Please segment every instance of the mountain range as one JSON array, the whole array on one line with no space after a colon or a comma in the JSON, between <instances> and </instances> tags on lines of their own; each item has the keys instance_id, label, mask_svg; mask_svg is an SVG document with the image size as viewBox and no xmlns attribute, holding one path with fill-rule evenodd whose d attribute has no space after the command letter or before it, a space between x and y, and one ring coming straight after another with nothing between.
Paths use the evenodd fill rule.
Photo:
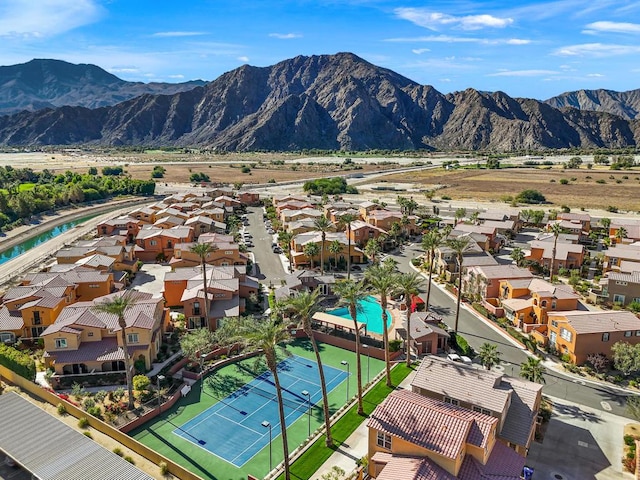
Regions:
<instances>
[{"instance_id":1,"label":"mountain range","mask_svg":"<svg viewBox=\"0 0 640 480\"><path fill-rule=\"evenodd\" d=\"M333 55L300 56L266 67L241 66L204 85L169 94L146 93L112 105L100 106L115 101L115 94L79 95L83 88L97 92L96 82L108 90L109 83L125 82L94 66L80 65L86 73L76 75L80 80L73 98L84 97L85 106L62 106L0 117L0 145L75 144L177 146L197 145L224 150L265 150L332 149L355 150L380 149L453 149L511 151L523 149L549 149L575 147L600 147L617 148L637 145L640 141L640 122L634 113L640 110L639 92L614 95L569 93L545 101L510 97L502 92L485 93L472 89L443 95L431 86L421 85L390 70L376 66L350 53L341 53ZM0 109L4 106L4 90L0 88Z\"/></svg>"}]
</instances>

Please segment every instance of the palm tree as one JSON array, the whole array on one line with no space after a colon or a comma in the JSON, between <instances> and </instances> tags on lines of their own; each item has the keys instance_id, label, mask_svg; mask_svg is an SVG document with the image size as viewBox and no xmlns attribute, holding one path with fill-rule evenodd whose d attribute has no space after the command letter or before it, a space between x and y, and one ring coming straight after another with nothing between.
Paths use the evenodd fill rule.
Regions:
<instances>
[{"instance_id":1,"label":"palm tree","mask_svg":"<svg viewBox=\"0 0 640 480\"><path fill-rule=\"evenodd\" d=\"M432 230L423 236L421 245L424 250L429 256L429 276L427 288L426 303L426 311L429 311L432 276L433 265L435 257L435 250L441 245L442 237L438 231Z\"/></svg>"},{"instance_id":2,"label":"palm tree","mask_svg":"<svg viewBox=\"0 0 640 480\"><path fill-rule=\"evenodd\" d=\"M520 376L525 379L537 383L546 383L544 377L545 369L541 363L540 359L533 357L528 357L526 362L522 363L520 369Z\"/></svg>"},{"instance_id":3,"label":"palm tree","mask_svg":"<svg viewBox=\"0 0 640 480\"><path fill-rule=\"evenodd\" d=\"M334 260L336 271L337 269L337 260L338 262L337 256L342 250L342 245L340 241L336 239L336 240L331 241L328 248L329 252L333 254L334 256Z\"/></svg>"},{"instance_id":4,"label":"palm tree","mask_svg":"<svg viewBox=\"0 0 640 480\"><path fill-rule=\"evenodd\" d=\"M600 224L606 231L607 229L607 235L611 224L611 219L606 217L604 217L600 219Z\"/></svg>"},{"instance_id":5,"label":"palm tree","mask_svg":"<svg viewBox=\"0 0 640 480\"><path fill-rule=\"evenodd\" d=\"M396 278L396 291L400 292L404 295L405 309L407 313L406 340L406 364L409 368L411 364L411 354L410 350L411 344L411 326L410 321L411 315L412 297L419 294L420 290L424 284L424 280L420 274L416 272L411 272L409 273L399 274Z\"/></svg>"},{"instance_id":6,"label":"palm tree","mask_svg":"<svg viewBox=\"0 0 640 480\"><path fill-rule=\"evenodd\" d=\"M563 230L560 223L553 223L550 228L551 233L554 235L554 241L552 251L550 267L550 280L552 283L555 267L555 261L557 249L557 241L559 236Z\"/></svg>"},{"instance_id":7,"label":"palm tree","mask_svg":"<svg viewBox=\"0 0 640 480\"><path fill-rule=\"evenodd\" d=\"M365 299L369 294L365 288L363 282L356 282L348 279L336 284L334 288L335 293L339 296L339 304L347 306L351 317L354 323L355 333L355 349L356 359L358 415L364 415L362 395L362 380L361 369L360 346L360 332L358 328L357 316L357 312L360 308L359 303Z\"/></svg>"},{"instance_id":8,"label":"palm tree","mask_svg":"<svg viewBox=\"0 0 640 480\"><path fill-rule=\"evenodd\" d=\"M400 222L402 229L402 235L406 237L408 237L409 236L408 231L408 226L411 223L407 215L403 215Z\"/></svg>"},{"instance_id":9,"label":"palm tree","mask_svg":"<svg viewBox=\"0 0 640 480\"><path fill-rule=\"evenodd\" d=\"M314 242L312 242L305 244L303 248L303 252L308 258L310 263L310 267L313 271L314 265L314 257L319 254L319 249L318 244Z\"/></svg>"},{"instance_id":10,"label":"palm tree","mask_svg":"<svg viewBox=\"0 0 640 480\"><path fill-rule=\"evenodd\" d=\"M320 255L321 271L321 275L324 275L324 256L326 237L326 232L331 230L333 227L333 223L324 216L321 216L314 221L314 227L317 231L321 232L321 246Z\"/></svg>"},{"instance_id":11,"label":"palm tree","mask_svg":"<svg viewBox=\"0 0 640 480\"><path fill-rule=\"evenodd\" d=\"M488 370L499 363L501 354L497 350L497 345L486 342L482 344L478 353L482 365Z\"/></svg>"},{"instance_id":12,"label":"palm tree","mask_svg":"<svg viewBox=\"0 0 640 480\"><path fill-rule=\"evenodd\" d=\"M397 240L402 230L401 226L399 222L393 222L389 230L389 237L390 235L393 240L395 246L398 242Z\"/></svg>"},{"instance_id":13,"label":"palm tree","mask_svg":"<svg viewBox=\"0 0 640 480\"><path fill-rule=\"evenodd\" d=\"M107 297L95 304L92 309L98 312L105 313L117 316L118 322L120 328L126 378L128 394L128 409L133 410L134 406L132 365L128 349L127 335L126 330L127 326L125 316L127 310L133 306L136 302L135 294L131 292L116 294Z\"/></svg>"},{"instance_id":14,"label":"palm tree","mask_svg":"<svg viewBox=\"0 0 640 480\"><path fill-rule=\"evenodd\" d=\"M627 229L621 226L617 230L615 235L616 241L616 243L622 243L622 240L627 237Z\"/></svg>"},{"instance_id":15,"label":"palm tree","mask_svg":"<svg viewBox=\"0 0 640 480\"><path fill-rule=\"evenodd\" d=\"M291 313L293 319L297 320L310 340L316 358L322 391L324 416L326 433L326 446L330 448L333 444L331 432L331 427L328 398L325 377L319 350L317 344L312 327L312 318L315 313L322 310L318 300L320 293L318 289L311 292L304 291L291 298L286 300L284 306L285 310Z\"/></svg>"},{"instance_id":16,"label":"palm tree","mask_svg":"<svg viewBox=\"0 0 640 480\"><path fill-rule=\"evenodd\" d=\"M203 279L204 306L205 308L205 319L207 328L210 328L209 321L209 307L208 286L206 272L206 260L209 254L217 250L218 247L209 243L195 243L190 247L190 251L200 257Z\"/></svg>"},{"instance_id":17,"label":"palm tree","mask_svg":"<svg viewBox=\"0 0 640 480\"><path fill-rule=\"evenodd\" d=\"M281 247L287 252L287 256L289 261L289 268L290 274L293 270L293 266L291 248L291 243L296 236L291 232L282 231L278 235L278 239Z\"/></svg>"},{"instance_id":18,"label":"palm tree","mask_svg":"<svg viewBox=\"0 0 640 480\"><path fill-rule=\"evenodd\" d=\"M384 266L373 266L367 269L365 276L368 285L380 298L380 303L382 310L382 314L383 338L385 354L385 362L386 380L387 386L392 387L390 371L390 365L388 329L388 315L387 310L388 298L392 293L396 287L396 276L391 269Z\"/></svg>"},{"instance_id":19,"label":"palm tree","mask_svg":"<svg viewBox=\"0 0 640 480\"><path fill-rule=\"evenodd\" d=\"M458 269L458 285L457 300L455 321L454 328L454 333L457 334L462 293L461 283L462 285L462 269L464 257L464 253L469 246L470 241L469 237L461 237L451 238L446 241L447 246L455 252Z\"/></svg>"},{"instance_id":20,"label":"palm tree","mask_svg":"<svg viewBox=\"0 0 640 480\"><path fill-rule=\"evenodd\" d=\"M380 244L378 240L374 238L370 238L367 242L364 249L365 253L370 259L372 264L377 264L377 255L381 252L381 248Z\"/></svg>"},{"instance_id":21,"label":"palm tree","mask_svg":"<svg viewBox=\"0 0 640 480\"><path fill-rule=\"evenodd\" d=\"M463 207L459 207L455 212L455 217L454 215L455 223L456 225L460 219L461 221L466 215L466 209Z\"/></svg>"},{"instance_id":22,"label":"palm tree","mask_svg":"<svg viewBox=\"0 0 640 480\"><path fill-rule=\"evenodd\" d=\"M525 255L523 251L520 247L514 247L510 255L511 259L515 262L518 267L521 267L524 261L525 257Z\"/></svg>"},{"instance_id":23,"label":"palm tree","mask_svg":"<svg viewBox=\"0 0 640 480\"><path fill-rule=\"evenodd\" d=\"M346 234L348 243L347 262L347 279L350 279L351 263L351 223L358 218L356 215L350 213L346 213L340 216L340 224L345 226L346 230Z\"/></svg>"}]
</instances>

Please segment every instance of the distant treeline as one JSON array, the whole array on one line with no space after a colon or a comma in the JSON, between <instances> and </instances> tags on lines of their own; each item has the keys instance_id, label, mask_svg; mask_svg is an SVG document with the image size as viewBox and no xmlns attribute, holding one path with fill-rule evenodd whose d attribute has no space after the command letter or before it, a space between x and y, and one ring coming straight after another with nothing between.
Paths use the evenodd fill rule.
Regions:
<instances>
[{"instance_id":1,"label":"distant treeline","mask_svg":"<svg viewBox=\"0 0 640 480\"><path fill-rule=\"evenodd\" d=\"M110 168L103 172L104 176L98 176L96 168L91 168L87 174L80 174L67 171L62 174L54 174L46 169L41 172L35 172L30 168L16 169L9 166L0 168L0 228L6 228L18 224L32 216L60 207L105 199L120 195L154 195L155 183L151 181L135 180L122 175L123 171L121 167Z\"/></svg>"}]
</instances>

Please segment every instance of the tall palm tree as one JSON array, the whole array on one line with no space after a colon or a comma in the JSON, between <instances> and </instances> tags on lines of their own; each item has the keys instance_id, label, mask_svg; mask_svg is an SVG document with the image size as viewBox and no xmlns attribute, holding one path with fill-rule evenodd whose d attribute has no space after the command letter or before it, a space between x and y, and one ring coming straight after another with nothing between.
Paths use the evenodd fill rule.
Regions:
<instances>
[{"instance_id":1,"label":"tall palm tree","mask_svg":"<svg viewBox=\"0 0 640 480\"><path fill-rule=\"evenodd\" d=\"M432 276L433 265L435 257L435 252L442 242L442 235L437 230L432 230L423 236L421 244L423 249L429 256L429 275L427 287L426 304L426 311L429 311Z\"/></svg>"},{"instance_id":2,"label":"tall palm tree","mask_svg":"<svg viewBox=\"0 0 640 480\"><path fill-rule=\"evenodd\" d=\"M336 239L336 240L331 241L328 247L328 251L334 255L334 260L336 271L337 269L337 260L338 262L337 256L342 250L342 245L340 241Z\"/></svg>"},{"instance_id":3,"label":"tall palm tree","mask_svg":"<svg viewBox=\"0 0 640 480\"><path fill-rule=\"evenodd\" d=\"M525 259L525 254L521 247L514 247L510 255L511 259L515 262L518 267L522 266Z\"/></svg>"},{"instance_id":4,"label":"tall palm tree","mask_svg":"<svg viewBox=\"0 0 640 480\"><path fill-rule=\"evenodd\" d=\"M318 253L319 248L317 243L307 243L303 248L303 252L308 258L310 263L310 267L313 271L314 265L314 258L319 252Z\"/></svg>"},{"instance_id":5,"label":"tall palm tree","mask_svg":"<svg viewBox=\"0 0 640 480\"><path fill-rule=\"evenodd\" d=\"M370 260L372 264L378 264L377 258L381 251L381 247L379 241L374 238L370 238L367 242L364 249L365 253Z\"/></svg>"},{"instance_id":6,"label":"tall palm tree","mask_svg":"<svg viewBox=\"0 0 640 480\"><path fill-rule=\"evenodd\" d=\"M615 235L616 241L616 243L622 243L622 240L627 237L627 232L626 228L621 226L617 230Z\"/></svg>"},{"instance_id":7,"label":"tall palm tree","mask_svg":"<svg viewBox=\"0 0 640 480\"><path fill-rule=\"evenodd\" d=\"M464 257L464 252L468 249L470 241L469 237L461 237L451 238L446 241L447 246L455 252L458 271L458 285L457 300L455 321L454 328L454 333L458 333L458 327L460 308L462 293L462 269Z\"/></svg>"},{"instance_id":8,"label":"tall palm tree","mask_svg":"<svg viewBox=\"0 0 640 480\"><path fill-rule=\"evenodd\" d=\"M128 394L128 409L132 410L134 406L132 365L128 347L127 335L126 330L127 326L125 317L126 311L136 303L135 293L130 292L109 296L95 305L91 308L97 312L105 313L117 316L118 322L120 329L126 375L126 379Z\"/></svg>"},{"instance_id":9,"label":"tall palm tree","mask_svg":"<svg viewBox=\"0 0 640 480\"><path fill-rule=\"evenodd\" d=\"M392 270L383 266L372 266L366 270L365 279L369 288L380 297L380 302L382 313L383 338L385 354L385 369L387 386L392 387L390 369L390 359L388 329L388 315L387 310L388 298L393 292L397 286L396 281L397 277Z\"/></svg>"},{"instance_id":10,"label":"tall palm tree","mask_svg":"<svg viewBox=\"0 0 640 480\"><path fill-rule=\"evenodd\" d=\"M331 230L333 227L333 223L323 215L314 221L314 227L317 231L321 232L321 246L320 255L321 271L321 275L324 275L324 257L326 237L326 232Z\"/></svg>"},{"instance_id":11,"label":"tall palm tree","mask_svg":"<svg viewBox=\"0 0 640 480\"><path fill-rule=\"evenodd\" d=\"M553 277L555 268L555 261L557 250L557 243L559 235L561 234L563 230L560 223L553 223L550 228L551 233L554 235L554 241L552 251L550 266L550 281L553 281Z\"/></svg>"},{"instance_id":12,"label":"tall palm tree","mask_svg":"<svg viewBox=\"0 0 640 480\"><path fill-rule=\"evenodd\" d=\"M398 245L398 238L402 231L402 230L401 226L399 222L393 222L390 227L389 232L389 236L393 239L394 245Z\"/></svg>"},{"instance_id":13,"label":"tall palm tree","mask_svg":"<svg viewBox=\"0 0 640 480\"><path fill-rule=\"evenodd\" d=\"M331 426L329 409L328 396L323 366L319 351L312 327L312 318L315 313L322 310L318 300L320 293L318 289L312 292L304 291L291 298L286 300L284 306L285 310L291 313L293 319L297 321L304 331L310 340L316 359L321 385L326 435L326 446L330 448L333 444L331 432Z\"/></svg>"},{"instance_id":14,"label":"tall palm tree","mask_svg":"<svg viewBox=\"0 0 640 480\"><path fill-rule=\"evenodd\" d=\"M357 389L358 411L359 416L364 414L362 395L362 380L361 369L360 346L360 333L358 329L357 312L360 308L359 303L365 299L369 294L365 288L363 282L356 282L348 279L336 284L334 288L335 293L339 296L339 304L347 306L351 317L354 323L355 331L355 347L356 359L357 381Z\"/></svg>"},{"instance_id":15,"label":"tall palm tree","mask_svg":"<svg viewBox=\"0 0 640 480\"><path fill-rule=\"evenodd\" d=\"M420 290L424 284L424 279L418 272L410 272L399 274L396 279L396 291L402 293L404 296L405 310L407 312L406 339L406 365L411 366L411 325L410 321L411 315L412 297L419 294Z\"/></svg>"},{"instance_id":16,"label":"tall palm tree","mask_svg":"<svg viewBox=\"0 0 640 480\"><path fill-rule=\"evenodd\" d=\"M273 377L278 404L280 425L283 447L285 480L290 480L290 466L286 422L282 393L278 372L278 362L276 352L279 345L291 340L291 337L286 325L281 318L272 317L259 321L249 318L236 317L228 321L225 328L228 338L221 339L223 343L230 344L241 343L246 347L261 352L265 359L267 366Z\"/></svg>"},{"instance_id":17,"label":"tall palm tree","mask_svg":"<svg viewBox=\"0 0 640 480\"><path fill-rule=\"evenodd\" d=\"M488 370L499 363L501 354L497 349L497 345L486 342L481 345L478 355L480 359L481 364Z\"/></svg>"},{"instance_id":18,"label":"tall palm tree","mask_svg":"<svg viewBox=\"0 0 640 480\"><path fill-rule=\"evenodd\" d=\"M347 279L350 279L351 263L351 223L359 218L355 215L350 213L346 213L341 215L339 221L345 228L348 243L347 262Z\"/></svg>"},{"instance_id":19,"label":"tall palm tree","mask_svg":"<svg viewBox=\"0 0 640 480\"><path fill-rule=\"evenodd\" d=\"M289 261L289 268L290 274L293 270L293 266L291 248L291 243L296 236L291 232L282 231L278 235L280 245L287 253L287 257Z\"/></svg>"},{"instance_id":20,"label":"tall palm tree","mask_svg":"<svg viewBox=\"0 0 640 480\"><path fill-rule=\"evenodd\" d=\"M522 363L520 369L520 376L525 379L537 383L546 383L544 378L545 368L541 363L540 359L533 357L528 357L526 362Z\"/></svg>"},{"instance_id":21,"label":"tall palm tree","mask_svg":"<svg viewBox=\"0 0 640 480\"><path fill-rule=\"evenodd\" d=\"M209 254L217 250L218 247L209 243L195 243L190 247L190 251L200 257L202 271L205 314L205 319L207 328L211 328L209 321L209 307L208 286L206 272L206 260Z\"/></svg>"}]
</instances>

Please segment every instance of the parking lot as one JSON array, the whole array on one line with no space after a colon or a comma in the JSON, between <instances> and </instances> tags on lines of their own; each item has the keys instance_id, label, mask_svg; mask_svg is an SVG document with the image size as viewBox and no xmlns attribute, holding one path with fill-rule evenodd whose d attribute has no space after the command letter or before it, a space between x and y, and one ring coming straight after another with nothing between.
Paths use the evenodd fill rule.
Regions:
<instances>
[{"instance_id":1,"label":"parking lot","mask_svg":"<svg viewBox=\"0 0 640 480\"><path fill-rule=\"evenodd\" d=\"M0 463L0 480L31 480L31 475L26 471L18 466L11 467L5 464L4 461L5 455L0 452L0 459L2 460Z\"/></svg>"}]
</instances>

